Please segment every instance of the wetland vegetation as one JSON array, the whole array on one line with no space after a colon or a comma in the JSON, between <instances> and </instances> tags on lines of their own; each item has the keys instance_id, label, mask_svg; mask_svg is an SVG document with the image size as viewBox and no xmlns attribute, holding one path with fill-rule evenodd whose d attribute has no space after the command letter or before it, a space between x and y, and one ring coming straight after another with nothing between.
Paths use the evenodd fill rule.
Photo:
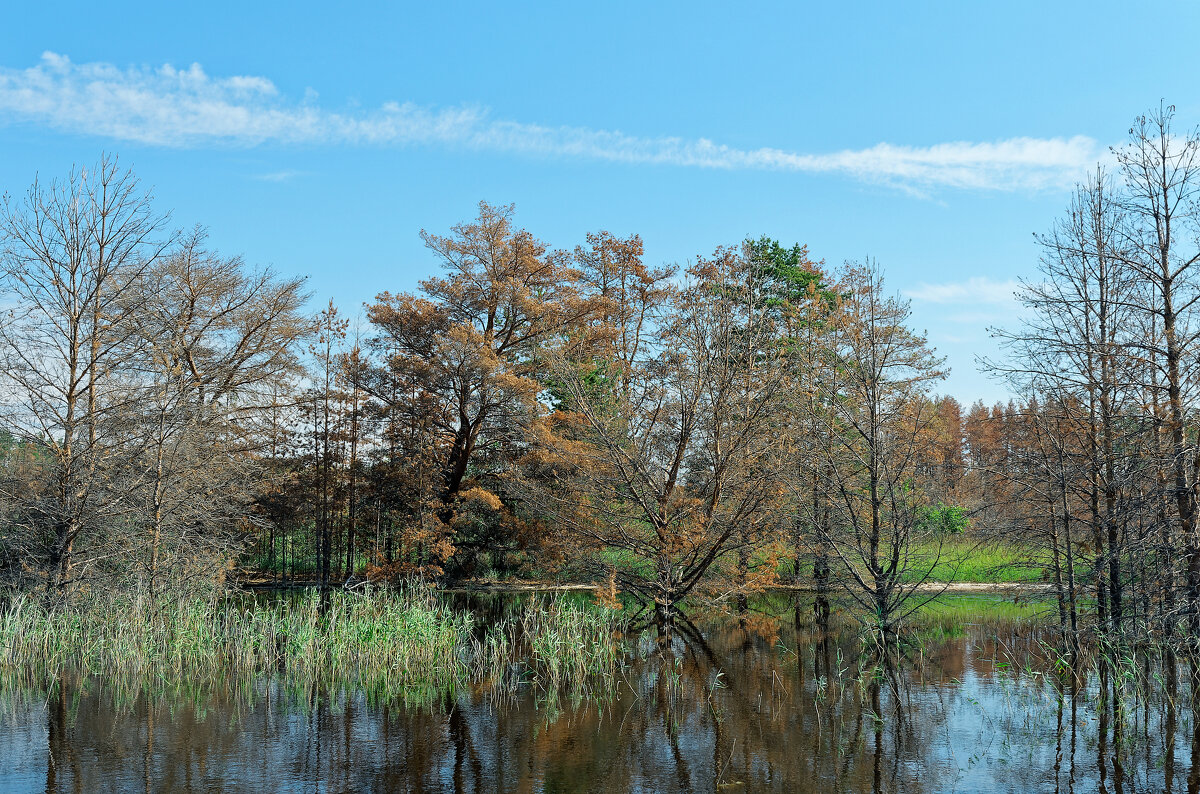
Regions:
<instances>
[{"instance_id":1,"label":"wetland vegetation","mask_svg":"<svg viewBox=\"0 0 1200 794\"><path fill-rule=\"evenodd\" d=\"M829 267L802 245L751 237L679 267L646 265L640 238L596 232L575 248L556 250L515 224L515 209L481 202L473 220L421 237L443 271L412 293L380 293L354 334L333 303L313 314L302 282L215 252L203 230L175 231L134 177L111 157L0 204L0 749L15 759L17 788L227 788L576 789L943 790L1197 789L1200 739L1192 704L1200 655L1200 325L1200 137L1175 131L1172 107L1137 118L1109 173L1100 168L1042 238L1042 277L1017 289L1027 313L1000 335L1007 356L984 364L1016 395L1007 405L965 407L937 391L944 366L872 260ZM488 596L455 594L482 582L586 586L585 592ZM947 596L950 583L1009 585L1016 598Z\"/></svg>"},{"instance_id":2,"label":"wetland vegetation","mask_svg":"<svg viewBox=\"0 0 1200 794\"><path fill-rule=\"evenodd\" d=\"M288 791L331 789L431 791L549 790L576 791L997 791L1187 790L1200 737L1194 729L1191 672L1183 665L1173 684L1160 664L1066 669L1055 650L1054 601L1016 604L990 596L954 597L918 615L904 643L881 653L864 646L858 622L835 605L829 629L817 628L812 594L779 594L751 599L748 614L692 607L687 624L608 636L621 651L612 668L586 661L598 686L585 693L548 686L552 677L516 660L535 652L532 645L510 659L509 672L480 676L467 665L437 687L382 693L323 673L301 681L282 674L260 674L239 682L224 679L122 688L106 676L64 672L39 690L8 687L3 696L0 741L11 750L9 784L19 790L118 789ZM475 637L502 637L546 603L527 595L460 596L445 614L467 624ZM601 610L580 598L577 609Z\"/></svg>"}]
</instances>

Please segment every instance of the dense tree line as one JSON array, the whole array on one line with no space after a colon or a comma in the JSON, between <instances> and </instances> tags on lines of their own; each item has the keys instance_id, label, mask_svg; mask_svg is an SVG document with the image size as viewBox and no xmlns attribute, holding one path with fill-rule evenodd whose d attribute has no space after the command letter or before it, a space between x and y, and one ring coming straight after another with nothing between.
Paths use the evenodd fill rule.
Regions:
<instances>
[{"instance_id":1,"label":"dense tree line","mask_svg":"<svg viewBox=\"0 0 1200 794\"><path fill-rule=\"evenodd\" d=\"M877 268L865 263L829 273L800 246L787 248L765 238L718 250L681 268L645 265L640 239L597 232L573 250L554 250L513 222L513 207L481 204L476 219L422 238L443 269L412 294L381 293L365 310L366 326L353 328L333 304L311 315L302 283L211 251L203 231L175 232L132 174L110 159L4 202L0 219L4 323L0 333L4 433L0 564L9 585L66 595L118 587L157 591L219 580L236 566L281 580L339 582L348 579L452 578L512 574L587 576L669 612L686 596L704 590L738 596L814 565L825 589L844 570L870 612L890 626L913 587L911 547L924 541L923 508L946 497L945 482L925 467L939 406L927 394L942 371L922 337L907 327L908 305L886 294Z\"/></svg>"},{"instance_id":2,"label":"dense tree line","mask_svg":"<svg viewBox=\"0 0 1200 794\"><path fill-rule=\"evenodd\" d=\"M514 208L480 203L476 218L422 239L442 270L413 293L380 293L355 327L332 304L312 314L302 279L286 278L209 249L203 230L175 232L134 177L111 159L6 201L0 209L0 570L9 586L64 596L116 587L154 593L220 581L231 572L295 582L446 580L485 576L570 577L600 583L604 599L625 592L665 616L691 595L734 599L791 577L816 587L818 618L827 620L833 591L849 592L871 624L890 633L986 538L1020 545L1056 594L1064 646L1076 653L1088 632L1113 642L1178 644L1200 634L1200 450L1196 429L1200 283L1197 136L1172 132L1172 108L1138 119L1112 173L1099 169L1045 236L1040 277L1021 285L1022 321L999 334L1007 356L987 364L1021 397L990 409L934 395L945 368L871 261L828 268L802 246L752 238L678 266L647 266L640 239L596 232L573 250L555 250L514 223Z\"/></svg>"}]
</instances>

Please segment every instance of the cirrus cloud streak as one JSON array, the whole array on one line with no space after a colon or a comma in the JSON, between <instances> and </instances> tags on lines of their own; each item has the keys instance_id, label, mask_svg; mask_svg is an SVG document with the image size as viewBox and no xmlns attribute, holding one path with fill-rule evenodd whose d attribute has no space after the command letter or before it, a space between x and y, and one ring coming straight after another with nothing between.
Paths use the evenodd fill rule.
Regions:
<instances>
[{"instance_id":1,"label":"cirrus cloud streak","mask_svg":"<svg viewBox=\"0 0 1200 794\"><path fill-rule=\"evenodd\" d=\"M284 97L271 79L260 76L210 77L198 63L187 67L121 67L107 63L76 64L65 56L47 52L35 66L22 69L0 67L0 119L42 125L61 131L161 147L196 148L217 145L249 147L271 144L300 145L432 145L527 156L712 169L840 174L864 182L889 184L920 195L935 187L983 190L1037 190L1066 188L1077 182L1102 152L1096 141L1084 136L1049 138L1020 137L990 142L948 142L925 146L907 146L888 143L828 153L801 153L773 147L736 148L703 138L637 136L614 130L545 125L493 118L487 109L474 106L432 107L406 102L387 102L374 109L331 110L320 106L311 90L299 99Z\"/></svg>"},{"instance_id":2,"label":"cirrus cloud streak","mask_svg":"<svg viewBox=\"0 0 1200 794\"><path fill-rule=\"evenodd\" d=\"M944 305L980 305L1003 306L1016 303L1015 295L1020 287L1020 282L1012 279L1000 281L987 277L975 276L963 281L931 284L925 283L903 290L903 294L907 297L921 302Z\"/></svg>"}]
</instances>

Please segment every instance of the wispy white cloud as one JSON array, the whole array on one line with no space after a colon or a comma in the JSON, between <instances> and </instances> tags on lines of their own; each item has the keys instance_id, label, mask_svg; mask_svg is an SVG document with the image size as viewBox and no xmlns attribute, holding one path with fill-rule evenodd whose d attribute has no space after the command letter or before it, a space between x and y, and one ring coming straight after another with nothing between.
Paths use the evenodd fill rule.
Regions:
<instances>
[{"instance_id":1,"label":"wispy white cloud","mask_svg":"<svg viewBox=\"0 0 1200 794\"><path fill-rule=\"evenodd\" d=\"M942 333L935 338L937 342L943 344L965 345L974 344L980 341L986 335L980 334L974 334L964 335L948 333Z\"/></svg>"},{"instance_id":2,"label":"wispy white cloud","mask_svg":"<svg viewBox=\"0 0 1200 794\"><path fill-rule=\"evenodd\" d=\"M258 174L251 177L257 181L262 181L280 183L289 181L304 174L304 172L296 170L282 170L280 171Z\"/></svg>"},{"instance_id":3,"label":"wispy white cloud","mask_svg":"<svg viewBox=\"0 0 1200 794\"><path fill-rule=\"evenodd\" d=\"M1102 153L1095 140L1082 136L1046 139L1022 137L990 142L949 142L920 147L881 143L865 149L813 154L768 147L749 149L730 147L704 138L642 137L611 130L542 125L493 118L486 109L470 106L438 108L390 101L375 109L336 111L320 107L316 92L309 90L299 101L284 96L269 78L258 76L211 77L197 63L183 70L172 66L123 68L107 63L74 64L68 57L46 52L39 63L26 69L0 68L0 119L28 121L60 130L166 147L199 147L213 144L251 146L269 143L390 145L433 144L534 156L706 168L842 174L862 181L889 184L917 193L940 187L988 190L1069 188Z\"/></svg>"},{"instance_id":4,"label":"wispy white cloud","mask_svg":"<svg viewBox=\"0 0 1200 794\"><path fill-rule=\"evenodd\" d=\"M921 284L915 287L903 290L905 296L914 300L928 303L963 306L1000 306L1015 303L1014 293L1020 285L1016 280L999 281L990 278L976 276L963 281L928 284ZM971 316L978 318L977 314Z\"/></svg>"}]
</instances>

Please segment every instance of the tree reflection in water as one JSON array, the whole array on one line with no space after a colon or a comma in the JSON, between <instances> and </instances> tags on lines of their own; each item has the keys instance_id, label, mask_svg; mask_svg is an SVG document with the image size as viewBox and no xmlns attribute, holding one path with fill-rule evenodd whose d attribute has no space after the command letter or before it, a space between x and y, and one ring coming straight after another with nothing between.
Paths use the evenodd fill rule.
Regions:
<instances>
[{"instance_id":1,"label":"tree reflection in water","mask_svg":"<svg viewBox=\"0 0 1200 794\"><path fill-rule=\"evenodd\" d=\"M316 688L297 694L265 681L251 693L229 687L124 700L103 683L64 676L49 697L7 693L0 722L0 752L15 765L3 782L4 790L291 791L854 791L1200 791L1200 727L1192 717L1198 670L1144 659L1127 670L1097 666L1085 676L1063 674L1043 643L1053 640L1053 629L1031 620L1006 618L983 611L973 620L923 626L910 643L865 651L853 627L833 621L827 631L817 627L811 603L778 598L752 603L744 614L698 613L632 636L630 660L607 699L577 701L527 689L513 693L473 684L426 703L390 702L361 692ZM473 604L483 622L504 616L505 600Z\"/></svg>"}]
</instances>

